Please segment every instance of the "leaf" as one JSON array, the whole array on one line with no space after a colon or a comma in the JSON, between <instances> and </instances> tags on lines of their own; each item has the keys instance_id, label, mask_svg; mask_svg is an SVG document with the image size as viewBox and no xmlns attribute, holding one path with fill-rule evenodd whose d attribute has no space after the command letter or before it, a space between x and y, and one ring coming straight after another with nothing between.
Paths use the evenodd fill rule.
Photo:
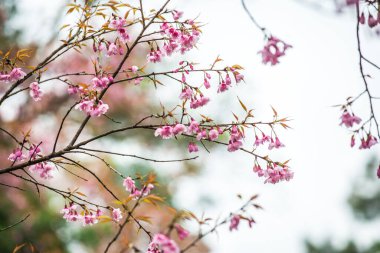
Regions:
<instances>
[{"instance_id":1,"label":"leaf","mask_svg":"<svg viewBox=\"0 0 380 253\"><path fill-rule=\"evenodd\" d=\"M274 117L277 117L278 113L277 112L273 107L273 106L270 107L272 108L274 115Z\"/></svg>"},{"instance_id":2,"label":"leaf","mask_svg":"<svg viewBox=\"0 0 380 253\"><path fill-rule=\"evenodd\" d=\"M245 69L241 66L237 64L234 65L230 67L234 68L233 69L243 70Z\"/></svg>"},{"instance_id":3,"label":"leaf","mask_svg":"<svg viewBox=\"0 0 380 253\"><path fill-rule=\"evenodd\" d=\"M150 224L152 224L151 219L151 217L147 216L139 216L135 218L138 220L140 220Z\"/></svg>"},{"instance_id":4,"label":"leaf","mask_svg":"<svg viewBox=\"0 0 380 253\"><path fill-rule=\"evenodd\" d=\"M241 101L239 97L237 97L239 101L240 105L241 105L245 112L247 112L247 108L243 102Z\"/></svg>"},{"instance_id":5,"label":"leaf","mask_svg":"<svg viewBox=\"0 0 380 253\"><path fill-rule=\"evenodd\" d=\"M12 253L16 253L17 252L21 249L27 244L25 243L22 244L15 247Z\"/></svg>"},{"instance_id":6,"label":"leaf","mask_svg":"<svg viewBox=\"0 0 380 253\"><path fill-rule=\"evenodd\" d=\"M64 24L66 25L61 26L60 31L64 29L65 28L71 26L68 24Z\"/></svg>"},{"instance_id":7,"label":"leaf","mask_svg":"<svg viewBox=\"0 0 380 253\"><path fill-rule=\"evenodd\" d=\"M86 197L88 196L83 193L78 191L75 193L81 196Z\"/></svg>"},{"instance_id":8,"label":"leaf","mask_svg":"<svg viewBox=\"0 0 380 253\"><path fill-rule=\"evenodd\" d=\"M232 112L233 115L238 122L239 120L237 115L236 115Z\"/></svg>"}]
</instances>

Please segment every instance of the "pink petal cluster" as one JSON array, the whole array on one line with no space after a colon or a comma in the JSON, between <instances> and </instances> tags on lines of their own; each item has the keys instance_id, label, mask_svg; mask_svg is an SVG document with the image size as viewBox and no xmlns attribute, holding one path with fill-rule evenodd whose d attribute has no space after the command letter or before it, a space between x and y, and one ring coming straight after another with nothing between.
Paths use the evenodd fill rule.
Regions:
<instances>
[{"instance_id":1,"label":"pink petal cluster","mask_svg":"<svg viewBox=\"0 0 380 253\"><path fill-rule=\"evenodd\" d=\"M120 46L122 45L117 45L114 43L110 43L108 46L107 52L107 56L120 55L122 55L124 52L122 47Z\"/></svg>"},{"instance_id":2,"label":"pink petal cluster","mask_svg":"<svg viewBox=\"0 0 380 253\"><path fill-rule=\"evenodd\" d=\"M177 233L180 240L183 240L189 236L190 232L182 227L180 224L175 224L174 227Z\"/></svg>"},{"instance_id":3,"label":"pink petal cluster","mask_svg":"<svg viewBox=\"0 0 380 253\"><path fill-rule=\"evenodd\" d=\"M158 233L159 234L155 234L152 240L149 245L146 253L179 253L180 251L179 247L178 246L174 240L172 240L164 234Z\"/></svg>"},{"instance_id":4,"label":"pink petal cluster","mask_svg":"<svg viewBox=\"0 0 380 253\"><path fill-rule=\"evenodd\" d=\"M180 51L182 54L194 48L199 39L200 33L196 29L192 29L180 30L172 26L169 23L165 22L161 25L161 34L167 36L168 41L164 43L163 47L164 53L168 56L172 55L175 51ZM182 12L174 11L172 14L179 18L182 14Z\"/></svg>"},{"instance_id":5,"label":"pink petal cluster","mask_svg":"<svg viewBox=\"0 0 380 253\"><path fill-rule=\"evenodd\" d=\"M108 111L109 107L108 105L99 100L96 103L95 99L90 100L88 99L83 99L80 103L75 106L75 109L79 109L79 110L84 112L88 115L91 116L96 116L98 117L104 114Z\"/></svg>"},{"instance_id":6,"label":"pink petal cluster","mask_svg":"<svg viewBox=\"0 0 380 253\"><path fill-rule=\"evenodd\" d=\"M29 167L29 171L33 173L37 174L43 179L49 179L53 177L51 174L53 170L53 166L45 162L41 162L33 165Z\"/></svg>"},{"instance_id":7,"label":"pink petal cluster","mask_svg":"<svg viewBox=\"0 0 380 253\"><path fill-rule=\"evenodd\" d=\"M161 49L156 49L158 50L150 50L152 51L148 54L147 58L148 62L157 63L157 62L161 62L162 57L163 55L161 51L159 50Z\"/></svg>"},{"instance_id":8,"label":"pink petal cluster","mask_svg":"<svg viewBox=\"0 0 380 253\"><path fill-rule=\"evenodd\" d=\"M123 182L123 186L127 189L126 190L130 192L132 198L137 199L149 195L154 186L153 184L149 184L143 187L144 188L140 190L136 187L135 182L131 177L126 177Z\"/></svg>"},{"instance_id":9,"label":"pink petal cluster","mask_svg":"<svg viewBox=\"0 0 380 253\"><path fill-rule=\"evenodd\" d=\"M190 153L197 152L199 151L198 147L195 143L191 142L189 142L188 147L189 154Z\"/></svg>"},{"instance_id":10,"label":"pink petal cluster","mask_svg":"<svg viewBox=\"0 0 380 253\"><path fill-rule=\"evenodd\" d=\"M241 218L240 215L233 215L230 221L230 222L229 230L231 231L236 230L238 230L238 228L240 221Z\"/></svg>"},{"instance_id":11,"label":"pink petal cluster","mask_svg":"<svg viewBox=\"0 0 380 253\"><path fill-rule=\"evenodd\" d=\"M361 118L358 117L353 114L348 113L350 112L344 111L341 117L341 121L340 125L344 125L348 128L353 127L354 124L358 124L362 121Z\"/></svg>"},{"instance_id":12,"label":"pink petal cluster","mask_svg":"<svg viewBox=\"0 0 380 253\"><path fill-rule=\"evenodd\" d=\"M369 133L366 138L362 138L361 141L361 146L360 144L359 149L369 149L374 145L378 143L378 142L377 138L373 136Z\"/></svg>"},{"instance_id":13,"label":"pink petal cluster","mask_svg":"<svg viewBox=\"0 0 380 253\"><path fill-rule=\"evenodd\" d=\"M271 150L274 148L278 149L282 147L284 147L286 146L282 143L280 141L278 137L277 138L276 136L274 141L272 137L270 140L270 142L268 146L268 149Z\"/></svg>"},{"instance_id":14,"label":"pink petal cluster","mask_svg":"<svg viewBox=\"0 0 380 253\"><path fill-rule=\"evenodd\" d=\"M263 170L260 165L256 164L253 168L253 171L258 174L259 177L266 177L266 179L264 183L268 183L275 184L279 182L284 180L288 181L293 178L294 174L286 165L282 166L276 164L272 165L268 165L266 170Z\"/></svg>"},{"instance_id":15,"label":"pink petal cluster","mask_svg":"<svg viewBox=\"0 0 380 253\"><path fill-rule=\"evenodd\" d=\"M22 160L26 159L26 156L25 156L20 148L17 148L9 155L8 160L9 160L13 162L24 161Z\"/></svg>"},{"instance_id":16,"label":"pink petal cluster","mask_svg":"<svg viewBox=\"0 0 380 253\"><path fill-rule=\"evenodd\" d=\"M65 203L65 207L59 212L63 214L63 218L68 222L82 222L82 226L98 224L97 223L99 222L99 218L102 214L102 212L99 208L94 214L92 211L85 210L83 214L79 214L76 209L78 208L78 205L74 204L75 203L70 203L68 207Z\"/></svg>"},{"instance_id":17,"label":"pink petal cluster","mask_svg":"<svg viewBox=\"0 0 380 253\"><path fill-rule=\"evenodd\" d=\"M201 95L200 98L195 97L191 99L190 106L190 108L195 109L203 106L207 104L210 100L210 99Z\"/></svg>"},{"instance_id":18,"label":"pink petal cluster","mask_svg":"<svg viewBox=\"0 0 380 253\"><path fill-rule=\"evenodd\" d=\"M379 24L380 24L380 14L379 12L375 18L370 12L368 15L367 23L370 28L374 28L375 27ZM360 24L364 25L366 22L366 20L364 12L363 11L359 17L359 20Z\"/></svg>"},{"instance_id":19,"label":"pink petal cluster","mask_svg":"<svg viewBox=\"0 0 380 253\"><path fill-rule=\"evenodd\" d=\"M229 152L233 152L239 150L242 145L243 145L241 139L242 141L243 136L241 132L238 129L236 125L233 125L230 134L229 144L228 145L228 150Z\"/></svg>"},{"instance_id":20,"label":"pink petal cluster","mask_svg":"<svg viewBox=\"0 0 380 253\"><path fill-rule=\"evenodd\" d=\"M34 100L35 101L40 101L42 97L42 95L43 95L38 83L39 82L32 82L29 87L30 91L30 95Z\"/></svg>"},{"instance_id":21,"label":"pink petal cluster","mask_svg":"<svg viewBox=\"0 0 380 253\"><path fill-rule=\"evenodd\" d=\"M41 153L41 149L38 145L32 144L30 147L29 152L29 156L31 160L35 160L40 153Z\"/></svg>"},{"instance_id":22,"label":"pink petal cluster","mask_svg":"<svg viewBox=\"0 0 380 253\"><path fill-rule=\"evenodd\" d=\"M118 208L116 208L112 210L112 218L115 222L119 222L122 218L123 217L122 214L121 210Z\"/></svg>"},{"instance_id":23,"label":"pink petal cluster","mask_svg":"<svg viewBox=\"0 0 380 253\"><path fill-rule=\"evenodd\" d=\"M17 81L25 77L26 73L21 70L21 68L13 68L9 74L0 72L0 81L7 82L5 83Z\"/></svg>"},{"instance_id":24,"label":"pink petal cluster","mask_svg":"<svg viewBox=\"0 0 380 253\"><path fill-rule=\"evenodd\" d=\"M77 205L71 202L69 206L64 205L66 206L59 212L63 214L63 218L67 220L66 221L70 222L74 222L81 218L80 217L77 212L76 209L77 209Z\"/></svg>"},{"instance_id":25,"label":"pink petal cluster","mask_svg":"<svg viewBox=\"0 0 380 253\"><path fill-rule=\"evenodd\" d=\"M264 64L271 63L272 66L277 64L279 63L278 58L284 56L287 49L292 47L293 46L287 44L281 40L275 37L271 36L268 40L266 45L264 47L259 53L261 53L262 57L262 61Z\"/></svg>"},{"instance_id":26,"label":"pink petal cluster","mask_svg":"<svg viewBox=\"0 0 380 253\"><path fill-rule=\"evenodd\" d=\"M223 78L219 84L219 86L217 92L220 93L225 91L229 89L230 86L231 88L231 77L230 79L229 74L227 74L224 80Z\"/></svg>"},{"instance_id":27,"label":"pink petal cluster","mask_svg":"<svg viewBox=\"0 0 380 253\"><path fill-rule=\"evenodd\" d=\"M263 132L262 134L262 138L259 138L256 134L255 139L254 145L257 147L266 143L266 142L270 142L271 141L271 137L266 135Z\"/></svg>"},{"instance_id":28,"label":"pink petal cluster","mask_svg":"<svg viewBox=\"0 0 380 253\"><path fill-rule=\"evenodd\" d=\"M173 19L177 21L178 20L183 16L183 12L181 11L174 10L172 11Z\"/></svg>"},{"instance_id":29,"label":"pink petal cluster","mask_svg":"<svg viewBox=\"0 0 380 253\"><path fill-rule=\"evenodd\" d=\"M94 87L94 88L99 89L101 90L106 88L113 80L112 76L105 76L103 77L95 77L92 79L92 83Z\"/></svg>"},{"instance_id":30,"label":"pink petal cluster","mask_svg":"<svg viewBox=\"0 0 380 253\"><path fill-rule=\"evenodd\" d=\"M114 29L117 30L119 36L123 42L125 42L130 41L130 37L128 33L127 33L125 28L126 24L126 20L119 17L119 18L112 19L109 26Z\"/></svg>"}]
</instances>

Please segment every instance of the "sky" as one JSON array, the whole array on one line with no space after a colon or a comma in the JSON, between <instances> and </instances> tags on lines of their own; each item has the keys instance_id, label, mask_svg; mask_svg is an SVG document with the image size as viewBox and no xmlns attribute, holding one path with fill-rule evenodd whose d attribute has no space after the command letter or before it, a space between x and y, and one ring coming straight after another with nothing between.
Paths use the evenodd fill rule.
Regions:
<instances>
[{"instance_id":1,"label":"sky","mask_svg":"<svg viewBox=\"0 0 380 253\"><path fill-rule=\"evenodd\" d=\"M184 178L176 187L177 192L176 199L179 206L212 215L222 215L238 208L241 202L236 197L237 192L247 197L256 193L260 195L259 202L265 209L254 213L257 224L250 230L242 226L239 232L230 233L227 228L222 228L217 235L207 239L214 253L227 253L234 252L245 253L258 252L262 253L285 252L304 253L303 240L309 238L319 242L330 238L337 246L354 237L363 247L378 237L376 229L378 222L366 226L354 222L346 202L355 178L361 175L369 158L379 152L378 145L369 151L360 151L349 147L350 135L339 123L340 111L334 105L342 103L347 97L357 95L363 88L358 66L354 13L348 10L339 15L331 9L315 9L299 0L246 0L247 5L258 22L276 36L293 46L280 60L280 64L273 67L263 65L257 52L262 48L264 43L262 34L250 21L238 0L173 0L172 6L185 12L185 18L200 15L200 20L206 23L198 50L191 51L190 57L195 61L209 64L218 54L229 65L237 63L245 67L245 82L227 93L212 97L209 110L214 112L221 118L232 119L230 111L241 111L237 96L249 107L255 108L255 115L261 119L271 119L271 106L277 109L279 115L290 117L292 130L280 131L280 137L287 147L273 154L281 160L291 159L290 165L295 173L294 180L273 185L266 184L252 172L253 158L244 154L229 154L224 150L217 150L210 154L202 151L204 171L198 178ZM379 41L369 33L364 33L362 38L366 53L375 62L380 62L380 55L375 47ZM38 11L42 4L50 3L50 8L62 8L60 1L35 1L36 11L30 11L28 15L42 15ZM368 103L363 97L354 109L358 115L366 115ZM368 66L367 71L376 80L376 71ZM36 30L31 29L27 37L33 40ZM198 196L206 197L214 203L209 205ZM370 84L375 92L380 90ZM49 19L49 12L43 13Z\"/></svg>"}]
</instances>

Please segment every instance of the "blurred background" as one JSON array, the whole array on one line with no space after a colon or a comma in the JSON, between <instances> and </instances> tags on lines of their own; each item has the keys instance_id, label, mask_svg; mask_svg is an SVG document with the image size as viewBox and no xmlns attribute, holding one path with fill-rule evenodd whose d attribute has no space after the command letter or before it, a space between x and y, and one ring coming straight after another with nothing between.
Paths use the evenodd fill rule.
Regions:
<instances>
[{"instance_id":1,"label":"blurred background","mask_svg":"<svg viewBox=\"0 0 380 253\"><path fill-rule=\"evenodd\" d=\"M257 52L264 46L263 35L250 21L238 0L173 0L171 6L185 12L185 19L200 15L200 20L206 23L198 49L191 51L188 58L208 65L219 55L229 65L237 63L245 67L245 83L219 96L212 95L208 111L220 119L232 119L231 112L241 110L237 96L248 106L255 108L255 115L261 119L271 119L271 104L280 115L290 117L292 129L279 134L287 147L274 154L280 160L292 159L290 165L295 172L293 181L267 186L252 171L253 161L251 157L237 153L229 154L224 149L214 148L210 154L204 151L200 152L201 157L198 161L181 164L152 164L108 157L114 165L128 173L156 171L161 186L159 194L166 196L168 202L179 208L189 209L198 214L205 212L207 216L217 217L237 208L241 204L235 194L248 196L258 192L260 204L265 208L254 214L257 224L251 229L241 225L238 232L230 233L226 227L220 229L219 234L208 237L203 244L193 252L238 253L261 252L321 253L354 252L373 253L380 252L379 228L380 198L380 184L376 176L379 146L363 151L349 147L350 135L339 123L340 111L332 106L344 102L347 97L357 95L363 88L358 66L358 57L355 32L356 26L354 9L348 8L340 9L338 0L246 0L247 6L259 23L276 36L293 46L275 67L264 66ZM115 231L114 225L104 224L84 229L79 225L67 224L58 212L64 205L62 198L49 194L24 193L0 186L0 228L29 212L33 215L24 223L0 237L0 252L10 252L18 243L31 242L42 252L99 252ZM20 0L0 0L0 49L33 47L35 54L31 61L42 58L48 49L53 47L64 19L66 1ZM42 102L32 108L22 107L29 97L8 102L0 111L0 124L6 124L15 132L25 131L33 124L42 124L44 129L32 129L36 137L53 133L55 122L64 111L56 113L56 108L69 102L67 96L62 96L60 90L43 87L48 94ZM157 109L159 102L151 86L144 84L140 87L114 89L113 96L118 96L117 102L111 104L113 118L132 122L148 111ZM186 148L178 149L175 143L162 143L142 134L107 139L104 143L115 149L159 156L162 145L175 157L184 155ZM375 31L363 28L362 43L365 53L375 63L380 63L379 38ZM60 71L90 66L87 57L73 54L56 66ZM13 146L3 137L0 141L0 161L5 160ZM380 76L373 67L366 66L366 72L372 76L371 89L379 94L380 90L375 85ZM367 115L368 102L364 98L355 105L354 110L357 115ZM111 182L119 179L93 164L94 168ZM93 127L92 132L113 123L100 118ZM146 52L137 52L132 63L144 62ZM156 221L163 226L168 219L163 212L156 214ZM92 182L86 182L85 188L89 197ZM169 68L179 61L174 59L165 62ZM127 242L133 235L124 235L120 243ZM62 185L71 185L74 179L70 178ZM81 118L79 114L71 120L77 123ZM42 114L37 118L31 117L37 112ZM165 93L166 87L157 92ZM168 103L175 100L168 98Z\"/></svg>"}]
</instances>

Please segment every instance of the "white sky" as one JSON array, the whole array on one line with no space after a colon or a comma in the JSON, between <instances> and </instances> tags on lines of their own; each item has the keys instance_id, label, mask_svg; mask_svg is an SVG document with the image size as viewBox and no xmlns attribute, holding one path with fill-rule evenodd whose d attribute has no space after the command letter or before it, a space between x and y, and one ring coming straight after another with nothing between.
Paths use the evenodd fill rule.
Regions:
<instances>
[{"instance_id":1,"label":"white sky","mask_svg":"<svg viewBox=\"0 0 380 253\"><path fill-rule=\"evenodd\" d=\"M219 54L229 65L237 63L245 67L246 85L241 85L218 98L213 98L216 102L210 105L211 109L231 111L231 105L238 112L240 107L236 99L237 94L248 106L253 106L258 116L271 116L270 104L274 106L281 115L291 117L293 129L282 133L281 137L287 147L276 154L283 159L292 158L291 165L296 174L291 182L265 186L252 172L252 158L243 154L228 154L224 151L218 151L206 156L205 171L200 179L183 179L177 198L181 206L193 210L196 205L200 213L206 206L208 214L218 214L223 210L227 212L239 206L235 193L246 195L260 194L259 202L266 209L254 215L258 223L251 231L242 228L240 232L229 233L227 228L221 228L218 238L213 236L208 239L214 253L225 253L236 252L243 253L258 252L263 253L284 252L303 253L303 239L311 237L317 240L331 239L338 244L349 238L356 238L363 246L378 236L374 226L366 227L354 223L346 204L346 199L356 176L361 175L369 157L380 150L377 146L370 151L360 151L348 147L350 138L346 130L338 126L340 113L337 108L330 107L341 102L351 95L356 95L363 87L359 72L354 17L347 13L338 17L334 12L319 12L292 0L245 0L256 19L272 33L293 46L277 67L263 66L257 51L263 47L263 36L250 21L240 5L240 0L174 0L172 5L185 12L185 17L193 17L201 13L201 20L207 23L198 51L191 53L194 60L208 64ZM368 56L375 62L380 62L380 55L375 47L379 41L366 35L363 41ZM212 208L199 202L197 197L205 192L211 194L216 206ZM355 111L360 115L365 113L366 103L364 98ZM371 76L376 76L375 69L367 68ZM229 112L225 119L232 118ZM40 0L33 3L50 2Z\"/></svg>"}]
</instances>

